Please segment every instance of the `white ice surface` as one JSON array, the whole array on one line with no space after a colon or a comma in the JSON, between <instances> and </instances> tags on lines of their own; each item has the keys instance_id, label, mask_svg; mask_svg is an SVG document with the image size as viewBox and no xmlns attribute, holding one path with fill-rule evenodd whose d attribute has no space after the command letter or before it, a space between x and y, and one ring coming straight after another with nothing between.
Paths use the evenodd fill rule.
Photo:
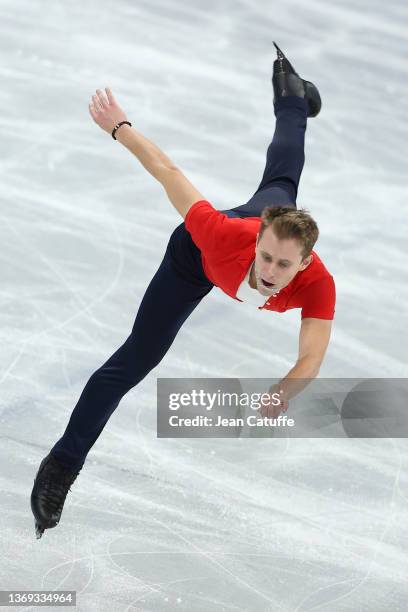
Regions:
<instances>
[{"instance_id":1,"label":"white ice surface","mask_svg":"<svg viewBox=\"0 0 408 612\"><path fill-rule=\"evenodd\" d=\"M96 88L110 85L136 127L162 148L217 208L224 209L246 202L258 186L274 124L270 78L274 38L303 76L317 83L323 98L322 115L308 122L305 165L297 201L315 216L322 232L316 249L336 279L338 299L333 337L320 375L330 377L406 377L408 333L407 208L407 50L408 12L406 2L297 0L265 1L70 0L0 0L0 30L1 376L0 589L76 589L81 612L131 612L139 610L322 612L407 610L407 445L404 439L192 440L156 439L156 377L284 376L296 358L299 310L279 315L245 307L215 289L188 320L162 363L124 398L91 453L66 503L61 524L36 542L28 499L38 464L61 434L88 376L127 338L146 285L159 265L171 230L181 221L162 189L131 155L91 121L86 104Z\"/></svg>"}]
</instances>

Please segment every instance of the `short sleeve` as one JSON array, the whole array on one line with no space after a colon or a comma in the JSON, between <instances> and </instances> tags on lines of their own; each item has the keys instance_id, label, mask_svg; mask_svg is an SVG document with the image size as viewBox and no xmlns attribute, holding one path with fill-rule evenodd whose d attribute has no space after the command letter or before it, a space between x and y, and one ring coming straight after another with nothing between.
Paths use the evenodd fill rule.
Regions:
<instances>
[{"instance_id":1,"label":"short sleeve","mask_svg":"<svg viewBox=\"0 0 408 612\"><path fill-rule=\"evenodd\" d=\"M230 246L237 246L244 235L244 227L242 219L238 218L230 218L223 213L217 210L207 201L201 200L191 206L185 218L185 226L197 247L208 257L226 249Z\"/></svg>"},{"instance_id":2,"label":"short sleeve","mask_svg":"<svg viewBox=\"0 0 408 612\"><path fill-rule=\"evenodd\" d=\"M333 276L329 275L314 282L305 288L302 293L302 304L301 319L310 317L322 319L331 320L334 318L336 297L335 285Z\"/></svg>"}]
</instances>

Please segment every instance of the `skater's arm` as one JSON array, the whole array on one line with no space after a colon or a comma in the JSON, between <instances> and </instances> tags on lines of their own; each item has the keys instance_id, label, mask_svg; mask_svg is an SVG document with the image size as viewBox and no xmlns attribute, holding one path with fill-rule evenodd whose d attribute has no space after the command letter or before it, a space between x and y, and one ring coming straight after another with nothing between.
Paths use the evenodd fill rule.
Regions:
<instances>
[{"instance_id":1,"label":"skater's arm","mask_svg":"<svg viewBox=\"0 0 408 612\"><path fill-rule=\"evenodd\" d=\"M190 208L196 203L201 200L205 200L204 196L196 189L178 168L172 168L162 172L159 179L165 190L170 201L182 217L185 218Z\"/></svg>"},{"instance_id":2,"label":"skater's arm","mask_svg":"<svg viewBox=\"0 0 408 612\"><path fill-rule=\"evenodd\" d=\"M322 319L309 317L302 319L299 337L298 363L303 361L308 363L314 369L316 377L319 372L321 364L322 363L329 343L332 326L332 320Z\"/></svg>"},{"instance_id":3,"label":"skater's arm","mask_svg":"<svg viewBox=\"0 0 408 612\"><path fill-rule=\"evenodd\" d=\"M126 124L119 127L115 134L116 140L122 144L135 155L146 169L156 178L162 169L174 167L171 160L155 145L134 128ZM89 105L89 111L94 121L102 129L109 134L111 134L115 126L122 121L127 121L126 115L118 104L109 88L105 88L106 94L100 90L96 90L96 94L92 96L92 101Z\"/></svg>"},{"instance_id":4,"label":"skater's arm","mask_svg":"<svg viewBox=\"0 0 408 612\"><path fill-rule=\"evenodd\" d=\"M190 207L196 202L204 199L203 195L193 186L183 174L164 153L161 149L135 129L125 124L116 131L115 137L119 142L135 155L148 172L162 184L171 202L184 219ZM117 103L110 89L106 87L106 97L100 89L92 97L92 101L89 105L89 112L96 123L105 131L110 134L117 123L127 120L126 116Z\"/></svg>"},{"instance_id":5,"label":"skater's arm","mask_svg":"<svg viewBox=\"0 0 408 612\"><path fill-rule=\"evenodd\" d=\"M300 393L318 374L325 354L327 349L331 333L332 321L314 318L304 318L302 321L299 336L299 345L298 358L295 365L282 380L280 384L283 389L288 400Z\"/></svg>"},{"instance_id":6,"label":"skater's arm","mask_svg":"<svg viewBox=\"0 0 408 612\"><path fill-rule=\"evenodd\" d=\"M310 382L317 377L330 339L332 325L332 321L314 318L303 318L299 336L299 349L298 358L294 366L280 382L272 386L269 390L269 394L279 394L281 402L281 406L269 405L263 406L259 411L262 416L278 416L283 408L284 413L289 406L289 400L296 396L307 387Z\"/></svg>"},{"instance_id":7,"label":"skater's arm","mask_svg":"<svg viewBox=\"0 0 408 612\"><path fill-rule=\"evenodd\" d=\"M200 200L205 200L204 197L184 175L180 169L173 165L169 158L152 143L131 127L124 125L118 130L117 139L140 160L144 167L161 183L165 190L170 201L179 213L184 219L192 205Z\"/></svg>"},{"instance_id":8,"label":"skater's arm","mask_svg":"<svg viewBox=\"0 0 408 612\"><path fill-rule=\"evenodd\" d=\"M147 170L161 183L165 190L170 201L182 217L185 218L190 207L199 200L205 200L204 196L198 191L184 175L181 170L174 166L170 159L157 147L132 127L124 125L117 132L117 140L135 155Z\"/></svg>"},{"instance_id":9,"label":"skater's arm","mask_svg":"<svg viewBox=\"0 0 408 612\"><path fill-rule=\"evenodd\" d=\"M163 151L134 128L125 124L118 129L116 133L116 139L134 155L135 155L147 171L155 178L161 182L161 177L163 173L170 169L174 168L172 161L165 155Z\"/></svg>"},{"instance_id":10,"label":"skater's arm","mask_svg":"<svg viewBox=\"0 0 408 612\"><path fill-rule=\"evenodd\" d=\"M326 320L315 318L302 318L299 336L299 343L298 358L295 365L282 381L285 387L286 382L289 399L294 396L307 386L308 382L317 376L329 343L332 325L332 320ZM304 381L297 379L305 379Z\"/></svg>"}]
</instances>

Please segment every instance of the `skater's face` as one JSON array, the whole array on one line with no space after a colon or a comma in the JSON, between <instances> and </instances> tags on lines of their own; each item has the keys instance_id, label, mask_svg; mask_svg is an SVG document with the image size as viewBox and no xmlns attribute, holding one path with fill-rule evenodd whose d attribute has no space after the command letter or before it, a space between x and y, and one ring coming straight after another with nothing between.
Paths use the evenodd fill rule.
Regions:
<instances>
[{"instance_id":1,"label":"skater's face","mask_svg":"<svg viewBox=\"0 0 408 612\"><path fill-rule=\"evenodd\" d=\"M257 243L255 253L255 262L253 270L253 279L256 284L257 290L263 295L267 297L277 293L282 289L287 286L298 272L305 269L312 261L312 255L303 260L302 253L303 246L294 239L289 239L279 240L271 227L267 227L264 231L261 238L257 237Z\"/></svg>"}]
</instances>

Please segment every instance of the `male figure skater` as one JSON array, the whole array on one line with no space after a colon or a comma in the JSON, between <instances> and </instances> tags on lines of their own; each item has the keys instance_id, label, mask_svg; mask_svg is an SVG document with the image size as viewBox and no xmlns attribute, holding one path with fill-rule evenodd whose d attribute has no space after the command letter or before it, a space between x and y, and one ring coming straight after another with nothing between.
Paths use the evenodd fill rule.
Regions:
<instances>
[{"instance_id":1,"label":"male figure skater","mask_svg":"<svg viewBox=\"0 0 408 612\"><path fill-rule=\"evenodd\" d=\"M65 432L41 463L33 487L30 504L35 518L37 538L41 537L45 529L58 525L67 493L82 467L88 453L123 396L143 379L164 357L185 320L215 285L236 300L254 302L254 308L282 312L294 308L302 308L298 358L294 366L273 391L279 393L280 406L263 406L261 416L276 416L287 409L289 399L318 374L330 337L335 301L334 281L313 248L318 236L317 225L307 211L296 209L297 190L304 162L304 141L307 117L315 117L321 109L320 95L315 85L302 79L276 45L277 55L273 68L274 107L276 118L275 134L267 152L266 166L259 188L247 203L227 211L217 211L160 149L133 128L109 89L92 96L89 112L96 123L134 154L142 164L163 186L170 200L184 220L171 235L162 263L151 281L141 302L131 333L122 346L90 377L73 411Z\"/></svg>"}]
</instances>

